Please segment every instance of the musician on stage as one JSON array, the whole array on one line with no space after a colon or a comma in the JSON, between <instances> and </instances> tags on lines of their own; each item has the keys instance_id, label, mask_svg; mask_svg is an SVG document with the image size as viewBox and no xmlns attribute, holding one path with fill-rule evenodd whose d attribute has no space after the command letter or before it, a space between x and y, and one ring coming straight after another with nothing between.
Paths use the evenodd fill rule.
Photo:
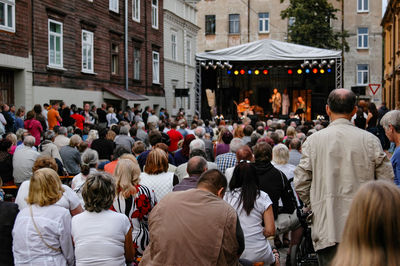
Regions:
<instances>
[{"instance_id":1,"label":"musician on stage","mask_svg":"<svg viewBox=\"0 0 400 266\"><path fill-rule=\"evenodd\" d=\"M302 121L304 121L305 117L306 109L306 104L304 100L300 95L298 98L297 107L297 109L296 114L300 116Z\"/></svg>"},{"instance_id":2,"label":"musician on stage","mask_svg":"<svg viewBox=\"0 0 400 266\"><path fill-rule=\"evenodd\" d=\"M253 115L253 112L254 106L251 106L250 104L250 100L247 98L245 98L243 102L239 103L237 106L237 111L239 118L243 115L245 116L249 115Z\"/></svg>"},{"instance_id":3,"label":"musician on stage","mask_svg":"<svg viewBox=\"0 0 400 266\"><path fill-rule=\"evenodd\" d=\"M273 94L269 100L270 103L272 103L272 108L274 117L275 116L279 116L280 112L281 105L282 103L282 99L281 95L276 88L274 88L273 93Z\"/></svg>"}]
</instances>

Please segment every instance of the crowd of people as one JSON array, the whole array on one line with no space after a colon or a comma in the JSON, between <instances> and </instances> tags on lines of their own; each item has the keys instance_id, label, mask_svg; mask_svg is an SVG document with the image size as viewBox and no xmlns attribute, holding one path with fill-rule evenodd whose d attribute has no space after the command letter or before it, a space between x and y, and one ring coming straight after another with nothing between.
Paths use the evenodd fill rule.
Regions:
<instances>
[{"instance_id":1,"label":"crowd of people","mask_svg":"<svg viewBox=\"0 0 400 266\"><path fill-rule=\"evenodd\" d=\"M174 118L163 107L157 115L149 106L140 111L137 106L116 112L113 107L102 104L100 109L85 103L82 109L62 103L35 105L31 111L2 104L0 116L0 175L3 186L17 185L16 198L0 189L0 265L277 265L281 263L279 248L298 245L304 229L299 220L299 213L308 213L311 222L312 238L319 265L400 265L398 236L400 222L397 212L400 198L400 153L396 147L400 147L400 110L388 111L384 104L378 110L373 103L357 102L354 94L348 90L340 89L330 92L326 109L329 118L305 122L293 113L285 120L254 121L246 116L239 121L204 121L195 115L189 122L182 109Z\"/></svg>"}]
</instances>

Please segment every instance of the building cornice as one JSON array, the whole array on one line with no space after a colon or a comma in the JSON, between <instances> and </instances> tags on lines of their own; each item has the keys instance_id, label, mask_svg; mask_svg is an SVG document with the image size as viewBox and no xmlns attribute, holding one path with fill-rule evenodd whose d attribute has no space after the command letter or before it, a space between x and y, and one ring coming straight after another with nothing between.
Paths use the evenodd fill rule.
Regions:
<instances>
[{"instance_id":1,"label":"building cornice","mask_svg":"<svg viewBox=\"0 0 400 266\"><path fill-rule=\"evenodd\" d=\"M200 29L200 27L199 27L193 23L187 20L186 20L172 12L166 9L164 9L164 17L165 19L173 22L178 24L180 26L186 28L188 28L196 34Z\"/></svg>"}]
</instances>

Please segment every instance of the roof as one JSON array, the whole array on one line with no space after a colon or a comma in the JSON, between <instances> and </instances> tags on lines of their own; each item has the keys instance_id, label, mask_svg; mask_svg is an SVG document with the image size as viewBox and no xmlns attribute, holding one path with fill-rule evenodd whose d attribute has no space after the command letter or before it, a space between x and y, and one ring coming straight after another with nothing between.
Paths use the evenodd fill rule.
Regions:
<instances>
[{"instance_id":1,"label":"roof","mask_svg":"<svg viewBox=\"0 0 400 266\"><path fill-rule=\"evenodd\" d=\"M141 95L136 94L130 91L126 90L119 89L119 88L106 87L103 89L118 97L129 101L145 101L149 99Z\"/></svg>"},{"instance_id":2,"label":"roof","mask_svg":"<svg viewBox=\"0 0 400 266\"><path fill-rule=\"evenodd\" d=\"M197 60L236 61L290 61L320 59L341 58L341 51L331 50L311 47L307 46L267 39L257 41L215 51L199 53L195 55Z\"/></svg>"}]
</instances>

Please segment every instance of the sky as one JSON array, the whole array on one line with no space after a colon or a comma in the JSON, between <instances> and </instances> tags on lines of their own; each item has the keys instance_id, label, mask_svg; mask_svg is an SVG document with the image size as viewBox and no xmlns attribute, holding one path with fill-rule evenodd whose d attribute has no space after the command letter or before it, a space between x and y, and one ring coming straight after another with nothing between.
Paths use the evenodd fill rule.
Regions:
<instances>
[{"instance_id":1,"label":"sky","mask_svg":"<svg viewBox=\"0 0 400 266\"><path fill-rule=\"evenodd\" d=\"M382 16L383 16L386 10L387 0L382 0Z\"/></svg>"}]
</instances>

